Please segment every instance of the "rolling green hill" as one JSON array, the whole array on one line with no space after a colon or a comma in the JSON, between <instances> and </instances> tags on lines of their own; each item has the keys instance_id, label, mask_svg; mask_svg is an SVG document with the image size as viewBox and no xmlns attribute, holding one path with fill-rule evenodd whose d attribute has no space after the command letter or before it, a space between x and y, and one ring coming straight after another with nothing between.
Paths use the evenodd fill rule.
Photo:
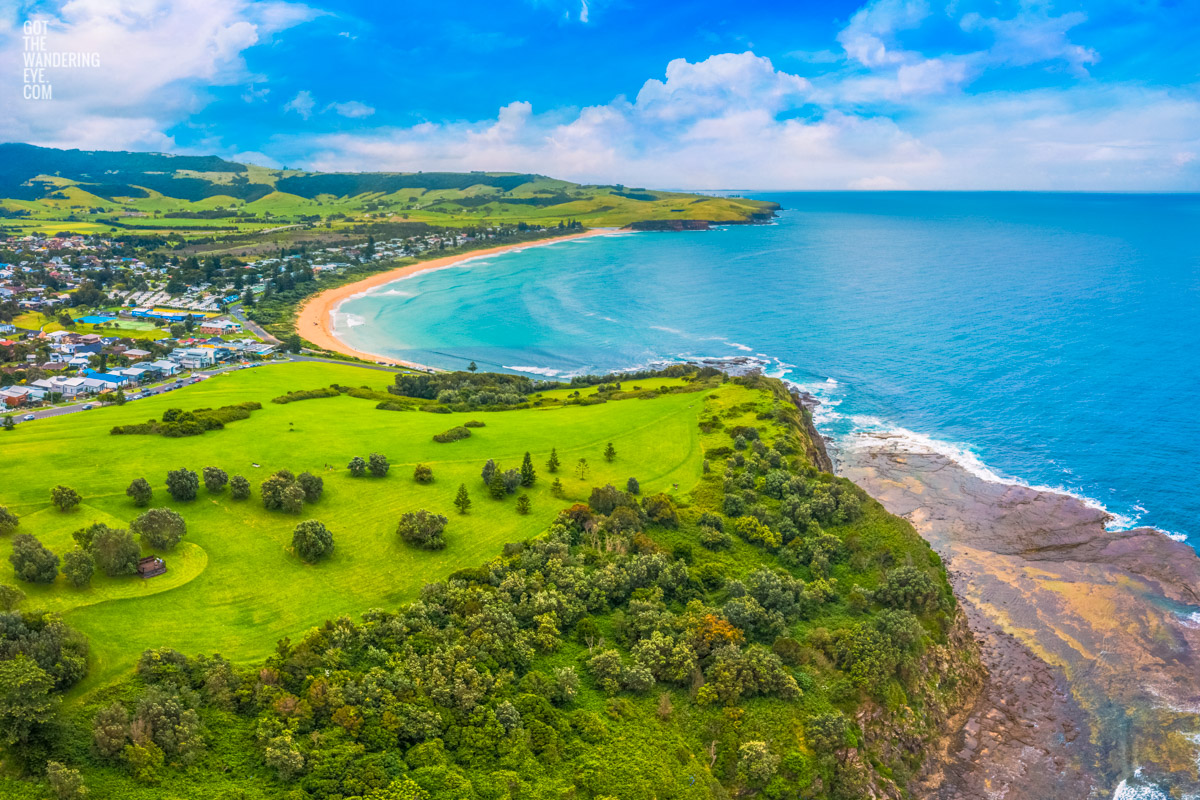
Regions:
<instances>
[{"instance_id":1,"label":"rolling green hill","mask_svg":"<svg viewBox=\"0 0 1200 800\"><path fill-rule=\"evenodd\" d=\"M0 149L0 226L11 232L134 232L193 235L253 233L288 225L317 225L334 229L367 222L410 221L457 226L521 222L552 225L572 219L594 227L626 226L634 223L700 221L728 223L750 222L770 217L775 203L608 185L582 185L529 173L313 173L240 164L211 156L177 156L149 153L59 150L23 144L1 144Z\"/></svg>"},{"instance_id":2,"label":"rolling green hill","mask_svg":"<svg viewBox=\"0 0 1200 800\"><path fill-rule=\"evenodd\" d=\"M60 788L81 780L94 798L241 798L245 800L436 800L544 798L903 798L949 718L972 699L981 679L977 657L938 558L911 528L848 483L816 468L812 428L778 381L674 370L606 385L519 389L524 400L504 410L469 398L516 386L513 375L398 376L391 392L378 391L391 375L358 367L309 362L280 364L221 375L168 396L28 424L0 436L0 502L20 519L0 540L5 556L30 534L59 555L71 552L75 531L94 522L121 531L142 511L123 488L144 475L155 490L149 506L173 508L187 523L184 541L161 551L169 571L154 578L94 576L84 589L66 582L33 583L0 566L0 584L18 584L25 595L13 612L0 612L0 796L22 800L48 797L46 762ZM212 407L261 402L248 416L196 436L114 435L109 429L165 417L167 407ZM249 498L199 486L194 500L171 500L163 486L166 471L208 465L251 478ZM296 514L264 508L265 479L280 468L323 478L323 492ZM420 549L398 535L397 521L420 508L445 517L444 548ZM292 529L311 517L333 532L333 550L311 564L297 556ZM484 485L480 469L491 457L506 471L528 455L537 474L513 494ZM375 451L390 457L387 475L352 477L346 463ZM80 505L64 512L49 502L57 483L79 491ZM454 507L461 485L472 500L466 514ZM416 464L432 466L433 482L416 481ZM471 422L469 437L433 437Z\"/></svg>"}]
</instances>

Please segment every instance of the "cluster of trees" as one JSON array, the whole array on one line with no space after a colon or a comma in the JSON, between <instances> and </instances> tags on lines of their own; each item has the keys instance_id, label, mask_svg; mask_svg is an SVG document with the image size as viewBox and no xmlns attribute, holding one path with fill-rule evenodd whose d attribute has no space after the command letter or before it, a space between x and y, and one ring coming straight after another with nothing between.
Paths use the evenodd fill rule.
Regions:
<instances>
[{"instance_id":1,"label":"cluster of trees","mask_svg":"<svg viewBox=\"0 0 1200 800\"><path fill-rule=\"evenodd\" d=\"M521 404L533 393L555 387L554 383L535 381L524 376L496 373L478 373L471 371L439 373L396 374L395 385L389 387L389 391L400 396L433 400L454 410L467 410L494 407L511 407Z\"/></svg>"},{"instance_id":2,"label":"cluster of trees","mask_svg":"<svg viewBox=\"0 0 1200 800\"><path fill-rule=\"evenodd\" d=\"M249 401L215 409L202 408L190 411L179 409L169 409L163 413L161 421L152 419L147 422L114 427L109 431L113 435L159 435L172 438L201 435L208 431L223 429L226 423L249 418L252 411L261 409L261 403Z\"/></svg>"},{"instance_id":3,"label":"cluster of trees","mask_svg":"<svg viewBox=\"0 0 1200 800\"><path fill-rule=\"evenodd\" d=\"M264 507L269 510L279 510L289 513L298 514L304 507L306 503L316 503L323 493L323 478L304 471L297 475L283 468L264 480L260 487L260 495Z\"/></svg>"},{"instance_id":4,"label":"cluster of trees","mask_svg":"<svg viewBox=\"0 0 1200 800\"><path fill-rule=\"evenodd\" d=\"M375 477L385 477L390 469L390 463L385 455L377 453L371 453L366 461L357 455L349 462L348 469L353 477L364 477L368 472Z\"/></svg>"},{"instance_id":5,"label":"cluster of trees","mask_svg":"<svg viewBox=\"0 0 1200 800\"><path fill-rule=\"evenodd\" d=\"M520 469L501 470L493 459L488 459L481 472L481 477L486 490L493 499L499 500L516 493L521 487L528 488L534 486L537 480L537 472L532 462L531 453L525 452ZM520 513L528 513L528 496L522 495L518 502L523 509Z\"/></svg>"}]
</instances>

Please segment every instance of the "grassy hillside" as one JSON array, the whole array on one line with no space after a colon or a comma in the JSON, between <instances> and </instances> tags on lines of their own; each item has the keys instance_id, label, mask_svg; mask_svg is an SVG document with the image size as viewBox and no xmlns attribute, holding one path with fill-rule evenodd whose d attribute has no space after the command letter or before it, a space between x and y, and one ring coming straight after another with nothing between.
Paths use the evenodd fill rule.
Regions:
<instances>
[{"instance_id":1,"label":"grassy hillside","mask_svg":"<svg viewBox=\"0 0 1200 800\"><path fill-rule=\"evenodd\" d=\"M144 649L164 645L189 653L215 651L240 662L263 658L279 640L330 618L414 599L423 583L496 556L503 544L541 532L569 498L583 499L595 482L623 483L633 474L655 491L694 484L699 475L697 416L701 408L695 395L666 395L656 400L485 415L488 424L465 441L438 445L431 436L467 421L473 414L398 413L375 410L375 402L342 396L278 405L269 401L287 392L344 383L384 386L389 374L321 363L297 363L226 373L172 394L20 426L0 440L0 501L21 517L20 532L33 534L55 553L73 548L72 532L97 520L125 526L142 511L124 493L131 481L143 476L155 486L154 506L176 507L188 521L187 541L199 550L180 565L168 554L168 581L96 577L90 590L74 590L62 575L53 586L24 585L29 604L66 612L69 622L92 637L96 661L83 688L98 685L127 670ZM592 466L587 482L563 472L567 500L550 497L548 480L529 492L534 510L527 516L516 514L513 501L489 506L478 476L487 458L515 468L527 449L540 468L554 446L568 465L585 456ZM110 428L158 417L169 407L216 407L249 400L263 403L263 409L221 431L183 439L109 435ZM164 486L167 471L183 467L199 472L206 465L246 476L254 486L254 498L239 503L204 492L191 503L173 503ZM324 496L298 516L265 510L258 498L258 484L278 469L317 474L325 480ZM452 517L449 549L435 554L406 549L394 535L400 513L423 507ZM287 552L295 523L311 517L327 522L338 544L333 558L311 568ZM393 465L387 479L351 478L345 467L352 457L385 453ZM84 497L78 509L64 514L50 506L50 489L58 483L72 487ZM458 516L451 502L461 482L469 485L480 512ZM418 486L411 475L417 462L433 466L435 483ZM7 542L2 542L0 583L14 583ZM609 440L626 456L609 465L601 455ZM185 583L167 603L154 596L168 583Z\"/></svg>"},{"instance_id":2,"label":"grassy hillside","mask_svg":"<svg viewBox=\"0 0 1200 800\"><path fill-rule=\"evenodd\" d=\"M717 222L747 222L771 213L774 203L614 186L581 185L532 174L500 173L310 173L237 164L214 157L187 157L145 153L55 150L18 144L0 144L0 225L12 232L135 232L205 236L256 233L287 225L316 225L334 232L357 224L408 221L457 226L523 222L550 225L571 219L596 227L621 226L643 221L702 220Z\"/></svg>"},{"instance_id":3,"label":"grassy hillside","mask_svg":"<svg viewBox=\"0 0 1200 800\"><path fill-rule=\"evenodd\" d=\"M844 481L817 471L808 460L811 430L779 382L712 375L629 380L624 385L548 391L511 410L432 413L376 409L376 400L409 409L446 390L410 376L399 382L407 397L359 390L277 404L272 397L336 384L381 386L385 372L305 362L235 372L163 398L26 425L0 436L0 502L20 516L19 530L64 553L72 530L94 520L122 528L140 511L123 492L134 477L150 478L158 505L174 507L188 521L185 541L165 555L170 571L153 579L95 577L90 589L23 583L25 617L0 614L8 649L18 627L46 625L34 608L55 609L90 641L88 675L71 689L58 723L32 723L0 764L0 796L43 798L47 759L67 765L55 781L82 780L98 798L642 798L902 796L946 719L968 701L978 681L977 663L938 559L910 527ZM249 417L191 438L108 434L110 427L161 417L167 406L214 407L250 401L263 403ZM170 502L161 484L168 469L211 465L252 478L253 494L245 501L201 489L193 502ZM281 467L322 476L325 494L297 515L263 509L259 482ZM527 450L537 471L529 515L518 514L516 497L492 498L479 475L486 458L515 469ZM402 513L422 508L447 516L445 549L425 551L399 541L395 526ZM331 556L308 565L289 550L293 525L311 516L327 524L336 542ZM345 463L369 452L387 453L392 465L387 477L350 477ZM78 489L83 504L64 513L47 502L55 483ZM484 422L464 440L437 444L432 436L469 421ZM455 404L491 390L464 374ZM0 695L0 725L11 732L13 695ZM452 506L460 483L473 500L466 516ZM412 480L416 463L433 466L432 485ZM563 467L552 476L545 465L553 447Z\"/></svg>"}]
</instances>

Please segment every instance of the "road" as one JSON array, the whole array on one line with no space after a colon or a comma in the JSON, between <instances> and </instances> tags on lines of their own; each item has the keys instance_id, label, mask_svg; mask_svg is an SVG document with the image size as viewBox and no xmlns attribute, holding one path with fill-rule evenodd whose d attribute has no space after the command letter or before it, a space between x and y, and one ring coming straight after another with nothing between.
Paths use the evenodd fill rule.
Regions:
<instances>
[{"instance_id":1,"label":"road","mask_svg":"<svg viewBox=\"0 0 1200 800\"><path fill-rule=\"evenodd\" d=\"M229 315L235 318L245 329L264 341L270 344L279 344L280 340L268 333L256 323L246 317L243 308L243 303L239 302L228 308Z\"/></svg>"},{"instance_id":2,"label":"road","mask_svg":"<svg viewBox=\"0 0 1200 800\"><path fill-rule=\"evenodd\" d=\"M179 391L193 385L190 378L198 376L203 379L240 368L241 363L224 365L211 370L197 371L174 377L168 380L135 388L137 392L152 391L158 393L171 385ZM257 362L255 368L293 362L316 362L338 364L394 374L405 371L384 365L358 363L323 357L303 355L290 355L285 359ZM84 405L100 406L98 400L90 399L68 405L34 410L16 409L10 411L16 424L23 424L26 414L34 414L35 420L82 412ZM184 382L180 384L175 383L176 378L181 378ZM136 391L131 389L128 394L132 395ZM138 402L134 398L126 402Z\"/></svg>"}]
</instances>

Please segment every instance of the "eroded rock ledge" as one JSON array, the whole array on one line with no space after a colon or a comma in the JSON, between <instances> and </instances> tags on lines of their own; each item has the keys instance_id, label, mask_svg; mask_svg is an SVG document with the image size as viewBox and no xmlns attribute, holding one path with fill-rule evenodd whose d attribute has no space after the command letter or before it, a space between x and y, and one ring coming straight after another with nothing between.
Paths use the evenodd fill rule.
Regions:
<instances>
[{"instance_id":1,"label":"eroded rock ledge","mask_svg":"<svg viewBox=\"0 0 1200 800\"><path fill-rule=\"evenodd\" d=\"M1192 548L1149 528L1116 533L1105 530L1106 513L1067 495L983 480L939 453L917 451L887 436L875 436L839 453L839 472L879 499L889 511L907 517L945 560L990 672L989 683L962 727L950 739L918 793L937 798L1003 797L1007 800L1110 797L1117 784L1141 766L1146 777L1186 792L1198 790L1195 734L1200 728L1200 560Z\"/></svg>"}]
</instances>

